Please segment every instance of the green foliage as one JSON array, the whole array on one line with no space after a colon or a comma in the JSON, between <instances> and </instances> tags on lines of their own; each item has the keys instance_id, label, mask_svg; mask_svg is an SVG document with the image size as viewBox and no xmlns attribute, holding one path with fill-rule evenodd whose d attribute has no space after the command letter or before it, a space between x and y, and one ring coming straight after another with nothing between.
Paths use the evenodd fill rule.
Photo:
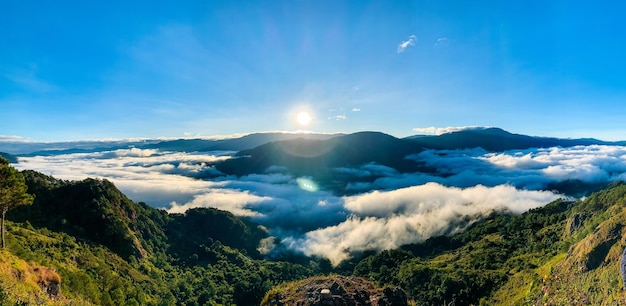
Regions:
<instances>
[{"instance_id":1,"label":"green foliage","mask_svg":"<svg viewBox=\"0 0 626 306\"><path fill-rule=\"evenodd\" d=\"M266 233L256 225L226 212L213 209L193 209L182 215L171 215L142 203L133 203L108 181L89 179L76 182L59 180L33 171L25 171L24 175L30 192L37 194L33 206L16 208L8 215L9 219L20 224L10 223L12 231L10 249L21 258L55 268L63 279L61 292L70 299L83 299L97 305L197 305L256 305L271 287L281 282L299 279L315 274L317 270L300 264L260 260L256 247Z\"/></svg>"},{"instance_id":2,"label":"green foliage","mask_svg":"<svg viewBox=\"0 0 626 306\"><path fill-rule=\"evenodd\" d=\"M456 304L557 305L610 305L623 304L624 300L619 265L622 251L626 245L623 239L626 233L626 183L617 182L583 200L575 201L559 200L542 207L520 215L495 215L474 224L462 233L448 237L434 237L422 243L403 247L403 251L387 251L364 258L355 266L354 273L382 283L402 286L417 304L440 305L452 302Z\"/></svg>"},{"instance_id":3,"label":"green foliage","mask_svg":"<svg viewBox=\"0 0 626 306\"><path fill-rule=\"evenodd\" d=\"M495 215L474 224L462 233L448 237L434 237L420 244L405 246L403 251L386 251L363 259L354 269L354 273L376 281L381 284L398 285L406 289L409 296L420 304L446 304L453 301L458 304L479 304L481 299L489 298L497 288L504 285L512 274L522 270L531 270L558 253L566 249L568 245L561 240L564 227L574 202L560 200L518 216L508 215Z\"/></svg>"},{"instance_id":4,"label":"green foliage","mask_svg":"<svg viewBox=\"0 0 626 306\"><path fill-rule=\"evenodd\" d=\"M243 219L238 218L231 213L211 208L196 208L187 210L185 214L172 214L168 223L166 232L171 242L170 252L183 263L194 265L199 264L215 263L216 258L209 252L205 251L206 246L212 244L216 240L231 247L238 249L255 258L259 258L260 254L257 250L260 240L266 237L266 232L262 230L256 225Z\"/></svg>"},{"instance_id":5,"label":"green foliage","mask_svg":"<svg viewBox=\"0 0 626 306\"><path fill-rule=\"evenodd\" d=\"M24 171L23 176L29 192L35 195L34 205L16 207L8 213L9 247L13 255L23 260L56 269L62 279L62 294L70 300L101 305L258 305L265 294L278 284L330 272L351 273L377 282L379 286L401 286L417 304L511 304L515 305L538 304L558 305L584 303L599 304L603 301L617 302L621 293L618 265L626 234L626 183L616 183L582 201L557 201L520 215L492 215L472 225L462 233L447 237L434 237L424 242L378 253L364 253L337 268L331 268L327 261L292 254L281 257L284 261L262 261L256 247L267 234L252 222L215 209L192 209L183 214L170 214L130 200L108 181L89 179L77 182L63 181L32 171ZM0 300L12 294L0 279Z\"/></svg>"},{"instance_id":6,"label":"green foliage","mask_svg":"<svg viewBox=\"0 0 626 306\"><path fill-rule=\"evenodd\" d=\"M5 221L6 213L10 210L20 206L29 205L33 204L33 196L27 193L27 186L24 178L21 173L11 166L10 166L8 161L2 157L0 157L0 210L1 218L0 229L2 244L2 248L5 248Z\"/></svg>"}]
</instances>

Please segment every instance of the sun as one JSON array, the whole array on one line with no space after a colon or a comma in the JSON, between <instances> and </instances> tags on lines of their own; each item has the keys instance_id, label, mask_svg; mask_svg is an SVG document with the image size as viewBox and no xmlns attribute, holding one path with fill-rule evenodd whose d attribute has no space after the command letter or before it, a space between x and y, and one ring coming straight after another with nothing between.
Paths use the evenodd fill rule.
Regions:
<instances>
[{"instance_id":1,"label":"sun","mask_svg":"<svg viewBox=\"0 0 626 306\"><path fill-rule=\"evenodd\" d=\"M304 111L300 112L299 112L296 117L296 121L299 122L297 123L303 126L307 126L311 121L312 120L312 116L308 112Z\"/></svg>"}]
</instances>

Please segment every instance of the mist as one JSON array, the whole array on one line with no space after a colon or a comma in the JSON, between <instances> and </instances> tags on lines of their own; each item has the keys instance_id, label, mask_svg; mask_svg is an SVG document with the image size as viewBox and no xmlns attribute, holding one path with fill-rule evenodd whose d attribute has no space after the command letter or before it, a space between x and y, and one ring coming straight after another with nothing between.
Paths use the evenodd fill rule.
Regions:
<instances>
[{"instance_id":1,"label":"mist","mask_svg":"<svg viewBox=\"0 0 626 306\"><path fill-rule=\"evenodd\" d=\"M615 146L579 146L570 148L555 148L507 151L498 153L490 153L481 149L461 150L428 150L406 158L438 169L438 173L401 173L392 168L370 163L355 167L344 167L333 169L337 173L354 177L356 182L346 185L346 195L339 195L317 187L313 177L292 177L284 167L276 166L266 172L239 177L225 175L216 170L215 165L231 157L223 152L197 154L162 152L155 150L128 149L94 153L69 154L50 156L21 157L16 167L20 169L32 169L61 179L80 180L90 177L110 180L132 200L166 210L171 213L184 213L187 209L199 207L213 207L247 217L267 228L271 238L263 242L264 252L271 252L275 243L305 254L327 257L334 265L350 257L351 252L392 249L405 244L420 242L433 236L452 234L463 230L472 223L494 212L521 213L566 196L546 189L550 184L567 180L578 180L589 183L605 183L626 178L626 148ZM376 176L375 180L358 180L372 175Z\"/></svg>"}]
</instances>

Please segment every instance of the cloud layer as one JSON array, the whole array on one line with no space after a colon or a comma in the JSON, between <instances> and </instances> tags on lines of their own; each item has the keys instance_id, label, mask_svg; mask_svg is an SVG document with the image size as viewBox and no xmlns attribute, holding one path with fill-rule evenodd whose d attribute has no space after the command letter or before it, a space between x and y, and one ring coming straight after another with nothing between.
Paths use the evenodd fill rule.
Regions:
<instances>
[{"instance_id":1,"label":"cloud layer","mask_svg":"<svg viewBox=\"0 0 626 306\"><path fill-rule=\"evenodd\" d=\"M355 178L347 187L348 196L341 196L318 188L313 177L294 177L283 171L273 171L241 177L221 176L213 165L230 157L222 154L195 154L162 152L155 150L130 149L101 152L20 158L17 168L37 170L62 179L79 180L89 177L105 178L113 182L132 199L165 209L173 213L181 213L192 207L214 207L232 212L237 215L250 217L267 228L274 238L264 241L263 252L270 252L275 242L306 254L328 257L335 264L349 257L351 252L395 248L404 244L422 241L434 235L448 234L460 231L479 218L495 211L518 213L543 205L562 196L550 191L544 191L550 184L570 180L577 180L588 183L600 183L626 179L626 147L610 146L580 146L569 148L550 148L489 153L481 149L459 150L429 150L406 158L437 169L439 173L401 173L392 168L371 163L355 167L334 168L336 174ZM199 178L217 176L216 180L205 180Z\"/></svg>"},{"instance_id":2,"label":"cloud layer","mask_svg":"<svg viewBox=\"0 0 626 306\"><path fill-rule=\"evenodd\" d=\"M432 127L413 128L413 131L417 132L421 134L430 134L439 135L449 133L462 131L466 130L485 129L490 128L488 127L469 126L451 127L438 127L430 126Z\"/></svg>"},{"instance_id":3,"label":"cloud layer","mask_svg":"<svg viewBox=\"0 0 626 306\"><path fill-rule=\"evenodd\" d=\"M385 192L375 191L367 194L345 198L345 206L352 215L347 220L336 225L309 232L298 240L287 239L293 247L308 255L326 256L335 265L350 257L351 252L357 251L393 249L406 244L420 242L433 236L456 233L480 218L494 212L508 211L518 213L541 206L558 198L556 194L546 191L533 191L519 190L511 186L503 185L490 188L480 185L464 189L446 187L436 183L428 183L423 185L404 188Z\"/></svg>"}]
</instances>

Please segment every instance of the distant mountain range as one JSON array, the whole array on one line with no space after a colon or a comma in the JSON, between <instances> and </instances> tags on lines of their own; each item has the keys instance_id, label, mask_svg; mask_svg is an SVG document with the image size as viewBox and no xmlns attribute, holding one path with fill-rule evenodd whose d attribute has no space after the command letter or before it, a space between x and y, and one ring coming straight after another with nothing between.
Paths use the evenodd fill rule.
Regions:
<instances>
[{"instance_id":1,"label":"distant mountain range","mask_svg":"<svg viewBox=\"0 0 626 306\"><path fill-rule=\"evenodd\" d=\"M460 131L435 136L429 135L416 135L400 139L380 132L362 132L346 135L336 135L325 139L311 137L274 141L249 149L240 150L237 156L249 159L235 159L223 164L220 168L228 173L242 175L263 170L272 165L296 166L301 167L309 173L320 165L333 166L355 166L370 162L394 168L402 172L416 170L403 157L429 149L442 150L450 150L480 148L490 152L552 147L570 147L580 145L626 145L626 141L610 142L590 138L580 139L567 139L527 136L518 134L513 134L498 128L480 128ZM245 148L247 143L244 139L240 138L221 143L219 148L226 150L235 148L229 144L237 140L238 148ZM275 135L265 135L264 140L276 139ZM162 143L149 146L155 148L164 148ZM256 134L254 139L259 140L261 135Z\"/></svg>"},{"instance_id":2,"label":"distant mountain range","mask_svg":"<svg viewBox=\"0 0 626 306\"><path fill-rule=\"evenodd\" d=\"M183 139L163 141L145 144L137 144L136 147L146 149L158 149L164 151L197 152L208 151L240 151L254 149L269 143L281 141L324 140L329 140L328 143L317 142L324 148L335 146L340 143L345 147L351 147L356 151L363 149L389 151L402 147L401 152L410 147L410 152L416 148L427 149L463 149L479 147L492 152L519 149L554 147L554 146L567 147L582 145L626 145L626 141L609 142L592 138L570 139L530 136L511 133L499 128L474 128L438 135L415 135L400 139L380 132L360 132L349 134L275 133L254 133L242 137L216 140L204 139ZM292 145L298 147L297 143Z\"/></svg>"},{"instance_id":3,"label":"distant mountain range","mask_svg":"<svg viewBox=\"0 0 626 306\"><path fill-rule=\"evenodd\" d=\"M407 156L419 154L425 150L448 150L481 148L489 152L551 147L569 147L579 145L624 145L624 142L609 142L593 139L565 139L537 137L513 134L497 128L479 128L435 136L414 136L401 139L379 132L362 132L346 135L339 135L325 139L301 138L269 142L253 148L239 151L234 158L215 164L216 169L227 175L243 176L253 174L284 173L299 177L308 177L314 180L321 188L333 191L338 194L351 194L349 185L371 183L380 178L397 173L418 173L446 177L446 173L427 165L427 161L416 158L407 159ZM600 186L585 184L578 181L567 181L551 185L551 189L564 191L571 195L577 190L594 191ZM245 142L241 141L242 148Z\"/></svg>"},{"instance_id":4,"label":"distant mountain range","mask_svg":"<svg viewBox=\"0 0 626 306\"><path fill-rule=\"evenodd\" d=\"M158 149L164 151L193 152L222 151L239 151L253 148L270 142L291 140L298 139L308 139L323 140L335 137L340 134L294 133L255 133L236 138L220 139L216 140L206 139L183 139L163 141L156 143L139 146L139 148L146 149Z\"/></svg>"},{"instance_id":5,"label":"distant mountain range","mask_svg":"<svg viewBox=\"0 0 626 306\"><path fill-rule=\"evenodd\" d=\"M120 149L137 148L179 152L238 151L249 150L270 143L279 141L324 140L334 139L329 145L345 142L345 146L355 145L356 151L363 141L370 149L383 150L384 146L393 143L394 146L401 143L390 139L401 140L392 136L384 137L365 137L370 133L385 135L379 132L361 132L352 134L361 136L345 137L350 135L342 134L294 133L255 133L236 138L218 139L190 139L160 140L156 139L133 141L85 141L52 143L6 142L0 142L0 152L4 152L19 156L54 155L63 154L98 152ZM541 148L558 146L563 147L569 147L579 145L626 145L626 141L604 141L592 138L570 139L530 136L511 133L499 128L474 128L438 135L415 135L400 139L415 144L413 145L402 144L403 147L410 146L425 149L462 149L479 147L492 152L516 149Z\"/></svg>"},{"instance_id":6,"label":"distant mountain range","mask_svg":"<svg viewBox=\"0 0 626 306\"><path fill-rule=\"evenodd\" d=\"M21 156L47 156L64 154L83 153L90 153L132 148L149 149L157 149L163 151L186 152L227 151L238 151L252 148L269 142L302 138L307 139L328 139L342 134L293 133L253 133L241 137L220 139L204 139L200 138L192 139L161 140L155 139L150 139L134 141L85 141L44 143L36 142L0 142L0 152L5 152L9 154Z\"/></svg>"},{"instance_id":7,"label":"distant mountain range","mask_svg":"<svg viewBox=\"0 0 626 306\"><path fill-rule=\"evenodd\" d=\"M372 171L365 171L365 175L355 175L349 171L367 164L382 170L406 172L423 172L435 170L422 167L414 161L405 159L406 156L423 150L419 144L378 132L360 132L353 134L338 136L324 140L316 139L297 139L271 142L248 150L239 151L234 158L215 164L216 168L222 173L240 176L256 173L283 172L296 176L313 177L323 188L338 191L343 191L348 183L357 181L372 181L381 176Z\"/></svg>"}]
</instances>

